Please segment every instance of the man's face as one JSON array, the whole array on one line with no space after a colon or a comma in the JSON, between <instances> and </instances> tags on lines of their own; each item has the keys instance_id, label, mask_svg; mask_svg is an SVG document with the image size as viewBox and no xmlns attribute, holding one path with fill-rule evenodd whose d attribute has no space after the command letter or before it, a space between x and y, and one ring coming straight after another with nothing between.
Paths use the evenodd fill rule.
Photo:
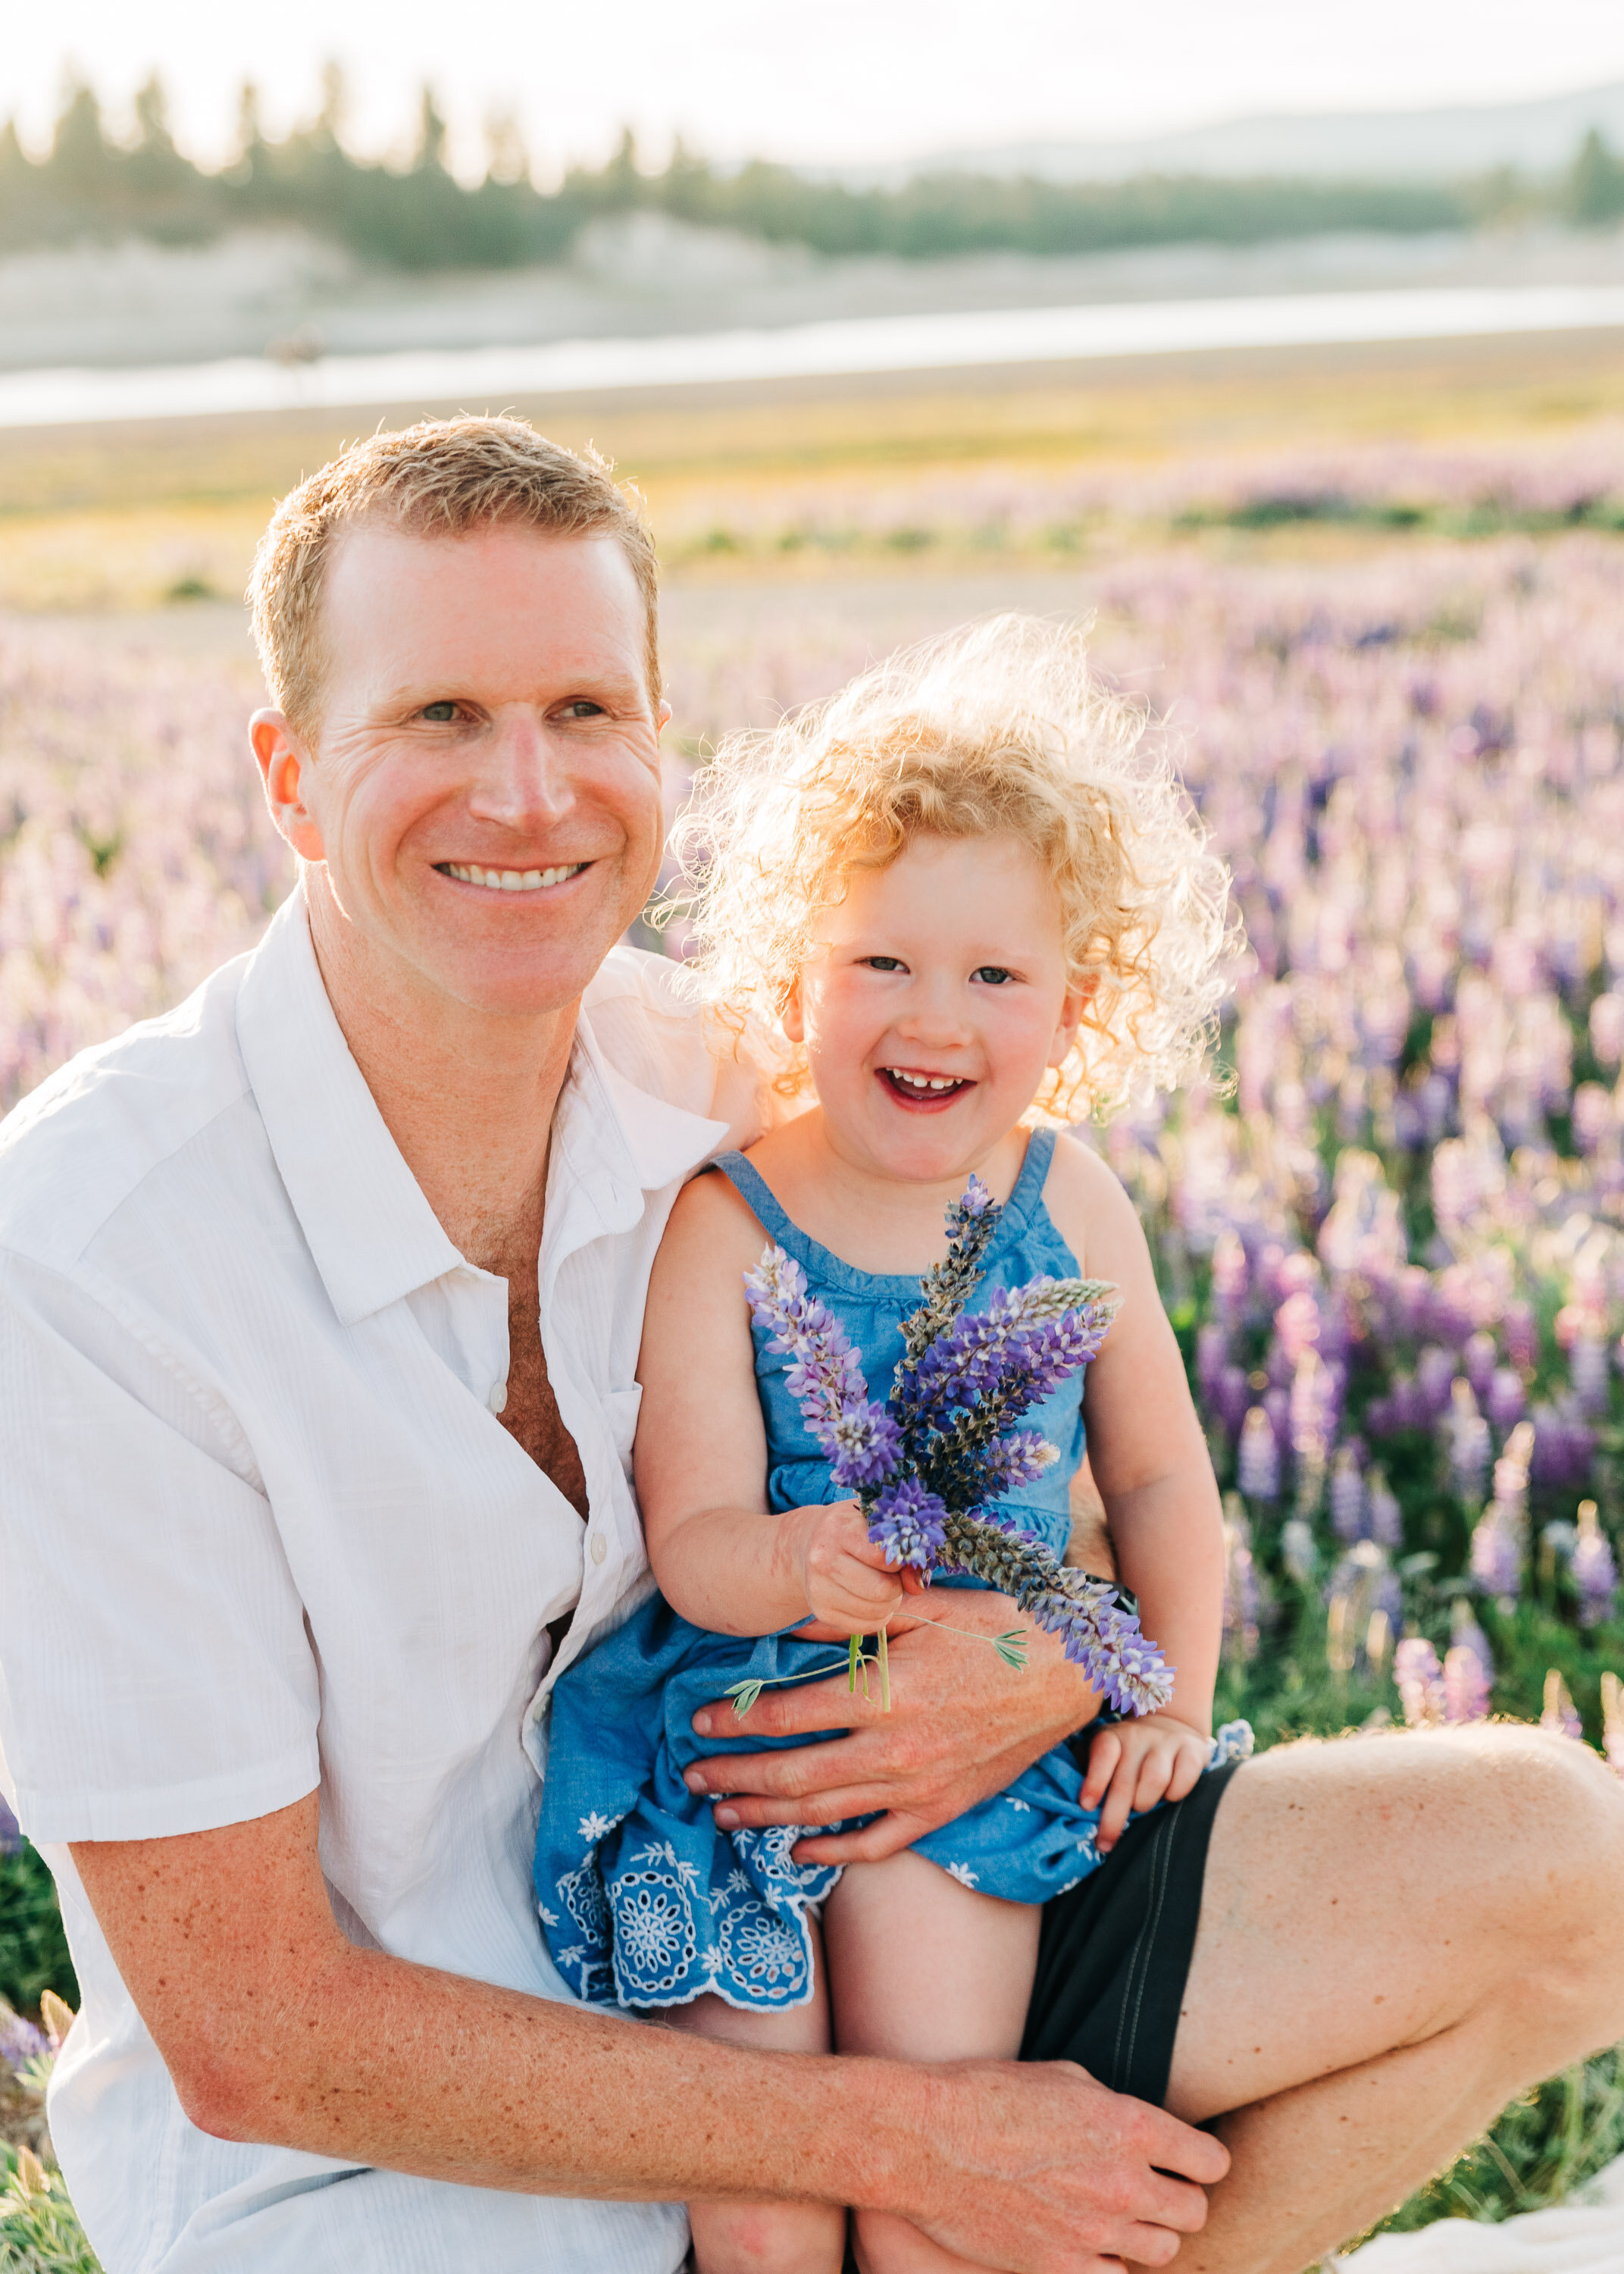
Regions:
<instances>
[{"instance_id":1,"label":"man's face","mask_svg":"<svg viewBox=\"0 0 1624 2274\"><path fill-rule=\"evenodd\" d=\"M301 855L323 868L311 882L313 919L323 959L339 953L415 994L424 989L470 1011L523 1016L569 1005L647 898L663 843L657 717L645 682L643 604L628 560L613 537L571 538L499 524L461 538L425 537L365 523L342 537L328 563L322 603L328 666L312 747L262 713L254 737L278 823Z\"/></svg>"}]
</instances>

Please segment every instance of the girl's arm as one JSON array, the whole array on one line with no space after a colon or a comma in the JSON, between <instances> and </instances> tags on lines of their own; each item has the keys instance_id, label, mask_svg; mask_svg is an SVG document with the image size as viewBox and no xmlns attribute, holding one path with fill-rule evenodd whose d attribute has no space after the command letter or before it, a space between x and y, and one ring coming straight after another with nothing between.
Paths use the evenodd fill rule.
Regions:
<instances>
[{"instance_id":1,"label":"girl's arm","mask_svg":"<svg viewBox=\"0 0 1624 2274\"><path fill-rule=\"evenodd\" d=\"M1092 1805L1110 1787L1101 1829L1101 1846L1113 1844L1131 1806L1142 1809L1162 1798L1182 1798L1206 1764L1222 1630L1223 1554L1219 1495L1177 1341L1162 1304L1142 1228L1127 1194L1103 1163L1079 1143L1061 1141L1045 1193L1051 1215L1088 1276L1113 1281L1122 1291L1122 1310L1086 1377L1084 1404L1091 1469L1106 1509L1121 1581L1139 1597L1142 1628L1175 1670L1175 1694L1167 1713L1122 1725L1095 1739L1084 1797Z\"/></svg>"},{"instance_id":2,"label":"girl's arm","mask_svg":"<svg viewBox=\"0 0 1624 2274\"><path fill-rule=\"evenodd\" d=\"M771 1633L816 1614L820 1624L839 1635L874 1630L895 1614L904 1592L852 1502L769 1514L765 1490L767 1450L742 1276L758 1263L767 1239L758 1221L725 1178L710 1174L690 1183L679 1197L653 1267L638 1369L643 1392L634 1454L635 1480L651 1564L661 1591L679 1614L710 1631L748 1636Z\"/></svg>"}]
</instances>

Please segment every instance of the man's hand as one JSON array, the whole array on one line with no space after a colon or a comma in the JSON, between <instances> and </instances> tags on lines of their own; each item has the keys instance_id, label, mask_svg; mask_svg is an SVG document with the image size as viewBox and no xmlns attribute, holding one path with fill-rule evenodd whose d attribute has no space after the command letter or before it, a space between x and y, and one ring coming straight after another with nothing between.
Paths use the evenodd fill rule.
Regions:
<instances>
[{"instance_id":1,"label":"man's hand","mask_svg":"<svg viewBox=\"0 0 1624 2274\"><path fill-rule=\"evenodd\" d=\"M899 1850L1007 1785L1053 1745L1093 1719L1101 1701L1052 1638L1033 1630L1008 1598L979 1590L940 1589L924 1596L933 1623L916 1625L890 1645L891 1712L882 1712L876 1690L866 1699L850 1695L844 1674L791 1690L766 1690L742 1721L752 1736L779 1736L823 1731L846 1732L828 1743L754 1754L711 1756L686 1772L689 1790L726 1796L716 1812L721 1827L824 1824L876 1812L878 1820L858 1832L803 1839L793 1851L798 1862L874 1861ZM1024 1625L1031 1653L1025 1670L1010 1668L991 1646L990 1638ZM730 1703L720 1700L695 1714L694 1728L700 1736L718 1736L741 1726Z\"/></svg>"},{"instance_id":2,"label":"man's hand","mask_svg":"<svg viewBox=\"0 0 1624 2274\"><path fill-rule=\"evenodd\" d=\"M1103 1808L1095 1841L1101 1854L1109 1853L1120 1838L1132 1811L1143 1813L1164 1800L1179 1801L1192 1789L1212 1757L1211 1737L1168 1712L1125 1721L1100 1730L1091 1741L1086 1774L1079 1797L1084 1808Z\"/></svg>"},{"instance_id":3,"label":"man's hand","mask_svg":"<svg viewBox=\"0 0 1624 2274\"><path fill-rule=\"evenodd\" d=\"M953 2143L927 2198L906 2213L926 2235L975 2265L1019 2274L1122 2274L1123 2263L1160 2268L1176 2260L1182 2235L1201 2231L1208 2208L1204 2190L1226 2176L1230 2158L1222 2142L1147 2104L1112 2093L1072 2064L966 2063L934 2067L925 2120L928 2138ZM1032 2126L1040 2111L1057 2150L1052 2162L1034 2159ZM959 2144L976 2138L972 2178Z\"/></svg>"}]
</instances>

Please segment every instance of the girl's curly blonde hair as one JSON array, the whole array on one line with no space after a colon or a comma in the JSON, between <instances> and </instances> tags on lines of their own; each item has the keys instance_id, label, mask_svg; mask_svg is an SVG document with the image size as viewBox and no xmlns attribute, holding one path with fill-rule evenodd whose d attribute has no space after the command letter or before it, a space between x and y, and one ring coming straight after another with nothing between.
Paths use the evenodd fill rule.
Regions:
<instances>
[{"instance_id":1,"label":"girl's curly blonde hair","mask_svg":"<svg viewBox=\"0 0 1624 2274\"><path fill-rule=\"evenodd\" d=\"M695 934L692 975L726 1027L738 1035L749 1022L773 1031L794 977L816 952L820 916L840 901L853 870L886 867L914 836L1013 835L1031 847L1056 882L1072 985L1087 998L1075 1047L1034 1101L1037 1117L1051 1120L1106 1111L1196 1071L1207 1052L1223 987L1229 884L1165 751L1146 734L1147 706L1103 689L1088 668L1084 628L1005 614L899 653L771 730L728 737L700 773L673 841L683 874L671 899ZM786 1045L777 1088L793 1096L807 1087L806 1052Z\"/></svg>"}]
</instances>

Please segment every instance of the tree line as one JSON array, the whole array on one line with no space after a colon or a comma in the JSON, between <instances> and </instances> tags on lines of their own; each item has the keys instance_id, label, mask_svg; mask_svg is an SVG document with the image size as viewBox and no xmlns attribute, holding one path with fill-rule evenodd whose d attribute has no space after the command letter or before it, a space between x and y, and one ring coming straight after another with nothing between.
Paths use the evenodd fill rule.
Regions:
<instances>
[{"instance_id":1,"label":"tree line","mask_svg":"<svg viewBox=\"0 0 1624 2274\"><path fill-rule=\"evenodd\" d=\"M509 122L490 129L485 177L468 185L447 170L446 123L431 89L423 91L412 159L397 167L356 156L343 140L343 82L329 69L318 116L277 141L265 137L254 88L243 89L234 158L218 171L201 169L175 146L161 82L151 79L136 96L133 135L113 138L90 86L70 87L45 155L30 158L11 123L0 131L0 252L133 235L175 245L204 242L233 227L291 224L337 241L365 261L410 269L512 266L560 259L585 223L598 216L647 210L832 256L883 253L919 260L989 251L1064 255L1191 240L1237 245L1339 229L1416 233L1540 213L1596 227L1624 217L1624 163L1592 130L1561 179L1541 184L1508 170L1455 184L1149 175L1116 182L1066 183L953 171L924 172L896 187L855 187L763 161L724 171L678 143L662 171L644 169L629 131L604 166L571 168L555 191L538 190L520 135Z\"/></svg>"}]
</instances>

